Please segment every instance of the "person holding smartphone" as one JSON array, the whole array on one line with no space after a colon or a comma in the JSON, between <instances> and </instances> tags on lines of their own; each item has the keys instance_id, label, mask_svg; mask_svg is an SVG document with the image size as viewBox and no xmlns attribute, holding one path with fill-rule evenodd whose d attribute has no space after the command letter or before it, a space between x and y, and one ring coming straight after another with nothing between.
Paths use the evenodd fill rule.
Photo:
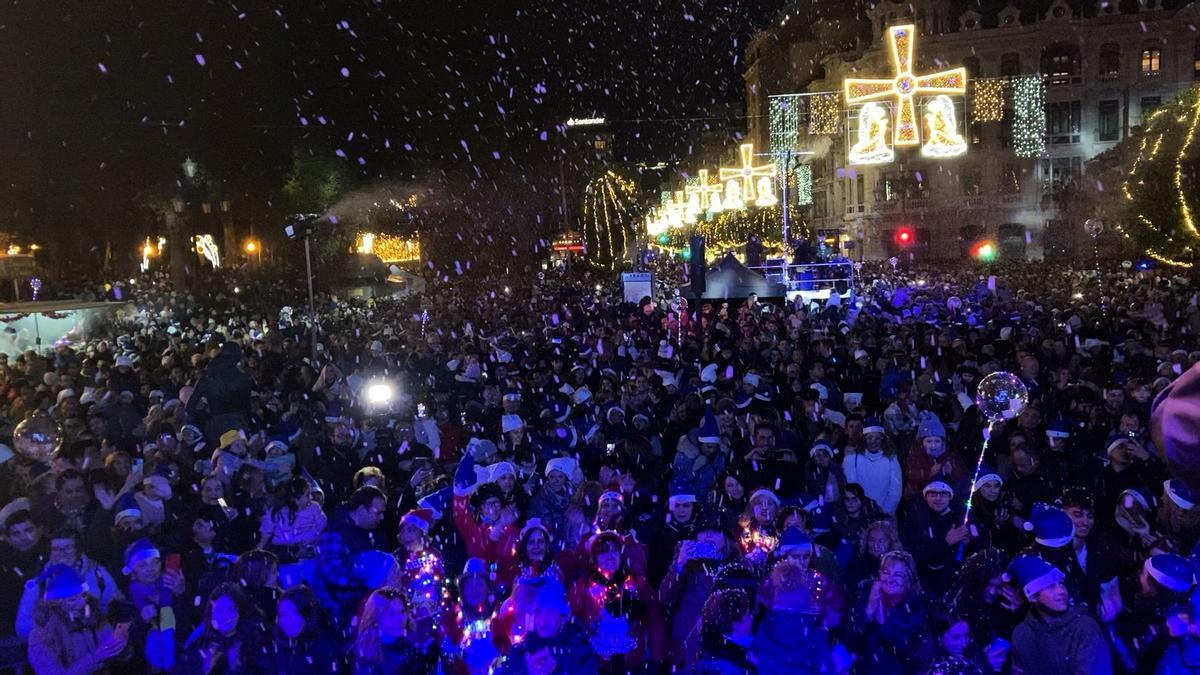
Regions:
<instances>
[{"instance_id":1,"label":"person holding smartphone","mask_svg":"<svg viewBox=\"0 0 1200 675\"><path fill-rule=\"evenodd\" d=\"M69 565L51 565L41 576L44 589L35 615L36 621L29 638L28 649L29 662L35 673L92 673L107 668L118 670L116 663L127 655L130 623L109 624L98 600L88 594L84 579Z\"/></svg>"}]
</instances>

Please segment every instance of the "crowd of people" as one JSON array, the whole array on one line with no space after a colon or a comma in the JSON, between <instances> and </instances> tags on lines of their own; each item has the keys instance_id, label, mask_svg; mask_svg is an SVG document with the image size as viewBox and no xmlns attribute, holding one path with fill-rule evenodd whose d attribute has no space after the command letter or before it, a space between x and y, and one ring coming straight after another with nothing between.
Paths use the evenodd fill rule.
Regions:
<instances>
[{"instance_id":1,"label":"crowd of people","mask_svg":"<svg viewBox=\"0 0 1200 675\"><path fill-rule=\"evenodd\" d=\"M1118 269L1101 277L1045 264L1020 264L990 273L866 265L854 298L787 303L755 298L702 301L688 317L673 312L671 295L629 304L611 281L573 272L543 274L529 286L499 289L457 278L403 299L322 300L311 328L289 287L214 279L199 293L147 276L125 287L126 307L98 337L0 358L0 666L39 673L850 673L1200 673L1200 597L1196 593L1197 540L1200 536L1200 313L1195 286L1162 270ZM994 423L979 411L978 384L996 370L1019 377L1028 399Z\"/></svg>"}]
</instances>

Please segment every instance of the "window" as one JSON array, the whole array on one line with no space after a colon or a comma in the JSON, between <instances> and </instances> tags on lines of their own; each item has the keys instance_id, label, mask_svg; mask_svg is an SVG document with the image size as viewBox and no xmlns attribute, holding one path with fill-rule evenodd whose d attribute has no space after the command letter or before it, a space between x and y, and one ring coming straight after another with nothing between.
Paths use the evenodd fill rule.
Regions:
<instances>
[{"instance_id":1,"label":"window","mask_svg":"<svg viewBox=\"0 0 1200 675\"><path fill-rule=\"evenodd\" d=\"M1200 79L1200 39L1198 39L1194 49L1194 79Z\"/></svg>"},{"instance_id":2,"label":"window","mask_svg":"<svg viewBox=\"0 0 1200 675\"><path fill-rule=\"evenodd\" d=\"M979 145L983 143L982 123L978 122L971 122L968 127L968 140L973 145Z\"/></svg>"},{"instance_id":3,"label":"window","mask_svg":"<svg viewBox=\"0 0 1200 675\"><path fill-rule=\"evenodd\" d=\"M1001 55L1000 74L1003 77L1014 77L1021 74L1020 57L1018 53L1008 53Z\"/></svg>"},{"instance_id":4,"label":"window","mask_svg":"<svg viewBox=\"0 0 1200 675\"><path fill-rule=\"evenodd\" d=\"M1041 62L1041 72L1047 79L1048 84L1052 86L1069 84L1081 82L1080 73L1080 55L1079 48L1073 44L1059 43L1048 46L1043 50Z\"/></svg>"},{"instance_id":5,"label":"window","mask_svg":"<svg viewBox=\"0 0 1200 675\"><path fill-rule=\"evenodd\" d=\"M963 59L963 65L966 69L969 80L970 79L976 78L981 76L980 61L978 57L973 56Z\"/></svg>"},{"instance_id":6,"label":"window","mask_svg":"<svg viewBox=\"0 0 1200 675\"><path fill-rule=\"evenodd\" d=\"M1101 46L1099 54L1098 65L1098 73L1101 80L1114 80L1119 77L1120 69L1120 49L1119 45L1112 43L1108 43Z\"/></svg>"},{"instance_id":7,"label":"window","mask_svg":"<svg viewBox=\"0 0 1200 675\"><path fill-rule=\"evenodd\" d=\"M865 202L865 176L861 173L856 176L856 203L860 211L862 210Z\"/></svg>"},{"instance_id":8,"label":"window","mask_svg":"<svg viewBox=\"0 0 1200 675\"><path fill-rule=\"evenodd\" d=\"M1040 168L1041 178L1046 189L1053 189L1068 183L1081 175L1082 171L1082 161L1080 157L1064 157L1060 158L1042 159Z\"/></svg>"},{"instance_id":9,"label":"window","mask_svg":"<svg viewBox=\"0 0 1200 675\"><path fill-rule=\"evenodd\" d=\"M1048 123L1050 140L1050 144L1067 144L1080 142L1081 114L1081 103L1076 101L1050 103L1048 107Z\"/></svg>"},{"instance_id":10,"label":"window","mask_svg":"<svg viewBox=\"0 0 1200 675\"><path fill-rule=\"evenodd\" d=\"M813 193L813 218L824 218L828 216L827 199L827 194L825 190Z\"/></svg>"},{"instance_id":11,"label":"window","mask_svg":"<svg viewBox=\"0 0 1200 675\"><path fill-rule=\"evenodd\" d=\"M1021 171L1018 165L1014 164L1006 164L1001 169L1000 181L998 191L1002 194L1018 194L1021 190Z\"/></svg>"},{"instance_id":12,"label":"window","mask_svg":"<svg viewBox=\"0 0 1200 675\"><path fill-rule=\"evenodd\" d=\"M1140 100L1140 108L1142 116L1145 117L1154 112L1157 108L1161 106L1161 96L1152 96L1148 97L1142 97Z\"/></svg>"},{"instance_id":13,"label":"window","mask_svg":"<svg viewBox=\"0 0 1200 675\"><path fill-rule=\"evenodd\" d=\"M961 190L964 196L977 196L982 194L982 184L981 173L978 168L969 168L959 172Z\"/></svg>"},{"instance_id":14,"label":"window","mask_svg":"<svg viewBox=\"0 0 1200 675\"><path fill-rule=\"evenodd\" d=\"M596 151L601 151L605 150L607 143L605 139L595 139L593 144Z\"/></svg>"},{"instance_id":15,"label":"window","mask_svg":"<svg viewBox=\"0 0 1200 675\"><path fill-rule=\"evenodd\" d=\"M825 179L828 173L828 163L830 160L830 156L826 156L815 161L810 164L812 171L812 180L814 184Z\"/></svg>"},{"instance_id":16,"label":"window","mask_svg":"<svg viewBox=\"0 0 1200 675\"><path fill-rule=\"evenodd\" d=\"M1153 77L1158 76L1161 71L1161 49L1157 48L1147 48L1142 50L1141 55L1140 67L1141 73L1144 77Z\"/></svg>"},{"instance_id":17,"label":"window","mask_svg":"<svg viewBox=\"0 0 1200 675\"><path fill-rule=\"evenodd\" d=\"M1098 115L1098 141L1118 141L1121 135L1120 112L1120 102L1116 100L1107 100L1099 102Z\"/></svg>"},{"instance_id":18,"label":"window","mask_svg":"<svg viewBox=\"0 0 1200 675\"><path fill-rule=\"evenodd\" d=\"M901 197L900 186L898 178L894 175L886 175L880 181L880 188L878 191L879 201L885 201L889 202L897 200Z\"/></svg>"}]
</instances>

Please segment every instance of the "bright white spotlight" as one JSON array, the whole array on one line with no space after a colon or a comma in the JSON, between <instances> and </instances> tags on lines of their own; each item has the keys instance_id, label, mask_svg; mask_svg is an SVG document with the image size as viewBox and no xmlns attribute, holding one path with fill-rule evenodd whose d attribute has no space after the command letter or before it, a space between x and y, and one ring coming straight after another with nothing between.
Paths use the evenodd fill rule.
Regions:
<instances>
[{"instance_id":1,"label":"bright white spotlight","mask_svg":"<svg viewBox=\"0 0 1200 675\"><path fill-rule=\"evenodd\" d=\"M366 397L369 403L373 405L383 405L389 403L392 399L394 395L394 389L389 383L378 382L368 386L366 393Z\"/></svg>"}]
</instances>

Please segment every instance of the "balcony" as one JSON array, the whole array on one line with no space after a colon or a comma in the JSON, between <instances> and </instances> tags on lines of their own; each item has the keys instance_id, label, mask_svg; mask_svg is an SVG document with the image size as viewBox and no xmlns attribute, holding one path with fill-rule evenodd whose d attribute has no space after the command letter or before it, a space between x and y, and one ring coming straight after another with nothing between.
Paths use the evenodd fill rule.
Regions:
<instances>
[{"instance_id":1,"label":"balcony","mask_svg":"<svg viewBox=\"0 0 1200 675\"><path fill-rule=\"evenodd\" d=\"M878 201L874 203L875 211L879 213L892 213L901 211L922 210L929 208L929 199L924 197L914 198L898 198L893 199Z\"/></svg>"}]
</instances>

